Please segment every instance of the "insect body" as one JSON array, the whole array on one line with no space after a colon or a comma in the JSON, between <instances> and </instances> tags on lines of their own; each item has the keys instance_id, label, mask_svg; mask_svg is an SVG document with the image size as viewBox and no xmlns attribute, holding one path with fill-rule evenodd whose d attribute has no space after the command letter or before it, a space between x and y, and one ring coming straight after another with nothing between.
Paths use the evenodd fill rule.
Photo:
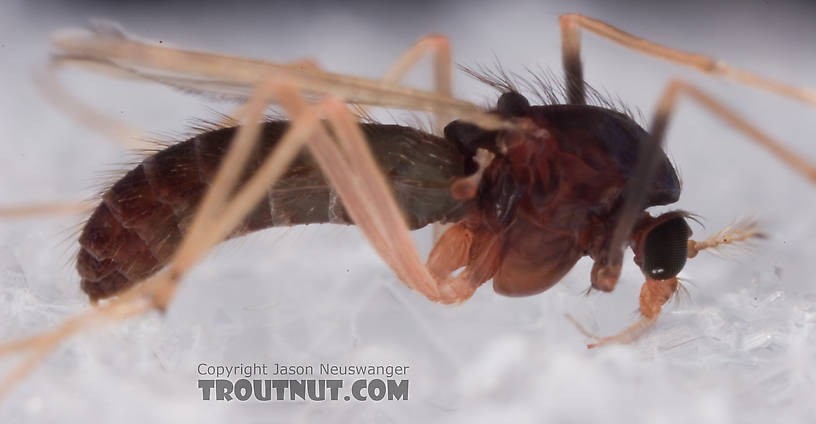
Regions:
<instances>
[{"instance_id":1,"label":"insect body","mask_svg":"<svg viewBox=\"0 0 816 424\"><path fill-rule=\"evenodd\" d=\"M579 26L637 50L707 72L816 104L809 91L776 83L700 55L678 51L637 38L604 23L575 14L560 17L566 104L533 106L515 90L506 90L490 113L450 97L450 49L444 37L427 36L402 56L382 82L323 72L313 66L279 64L152 46L128 38L118 27L102 26L89 37L59 39L57 60L87 62L186 89L208 93L248 96L258 114L273 96L293 120L263 124L250 166L237 168L251 189L241 189L228 169L241 159L221 162L231 138L248 139L232 128L208 132L150 157L109 190L83 232L77 265L85 292L94 300L111 296L167 265L173 270L148 291L155 306L165 307L181 275L216 241L265 227L323 222L355 223L401 280L433 301L452 303L466 301L479 286L492 278L496 292L516 296L538 293L558 282L583 255L595 260L590 278L593 289L611 292L619 279L624 248L631 247L645 278L639 307L645 319L612 340L624 340L655 320L662 306L678 287L677 275L687 260L701 250L761 236L754 225L743 226L700 243L692 240L685 213L677 210L654 217L644 211L650 206L672 204L680 195L678 176L660 148L677 98L686 94L816 182L816 168L692 85L678 80L668 83L648 132L616 110L588 105L580 53ZM403 127L358 123L342 102L426 111L461 118L446 125L444 138ZM415 90L394 84L425 50L434 51L436 94ZM420 261L407 230L438 222L454 223L438 240L425 266ZM207 238L202 222L219 225L217 202L227 200L229 191L236 192L235 212L222 219L217 235ZM291 148L298 139L310 147L289 167L276 151ZM272 185L253 178L255 169L271 181L279 168L281 179ZM304 94L323 96L322 103L310 105ZM198 247L191 241L202 237L208 240Z\"/></svg>"},{"instance_id":2,"label":"insect body","mask_svg":"<svg viewBox=\"0 0 816 424\"><path fill-rule=\"evenodd\" d=\"M212 178L223 159L236 132L235 126L209 131L172 146L147 158L104 193L102 202L89 219L79 239L81 247L77 260L77 269L82 279L82 288L93 301L114 295L149 276L165 265L177 248ZM464 157L454 144L444 139L411 128L394 125L366 124L363 128L371 148L392 185L410 227L416 229L433 222L448 222L458 220L464 210L464 205L450 196L449 182L464 175ZM266 197L230 236L234 237L268 227L318 223L352 224L349 216L312 157L305 152L289 166L288 170L269 191ZM289 126L286 121L265 122L253 158L244 174L244 181L252 176Z\"/></svg>"},{"instance_id":3,"label":"insect body","mask_svg":"<svg viewBox=\"0 0 816 424\"><path fill-rule=\"evenodd\" d=\"M492 112L451 96L451 45L440 35L423 38L400 58L381 81L327 72L303 63L285 64L158 46L132 39L116 26L98 25L88 34L56 37L53 64L88 64L129 77L159 82L191 91L247 100L240 110L241 127L208 131L150 156L107 191L82 232L77 263L84 291L94 300L118 296L44 334L0 347L0 355L25 350L30 356L7 381L19 379L63 339L96 320L119 319L167 307L187 271L218 241L262 228L311 223L354 223L400 280L432 301L455 303L468 299L479 286L492 279L496 292L516 297L538 293L558 282L583 255L595 260L590 279L593 288L611 292L620 276L624 248L631 247L645 278L640 295L641 320L616 336L600 339L598 343L627 342L656 321L662 306L677 291L679 270L702 250L762 236L755 225L737 225L702 241L691 240L686 212L674 211L653 217L645 209L675 202L681 193L677 175L661 148L678 97L687 96L816 184L816 167L693 85L678 79L667 82L648 132L624 114L611 109L588 105L580 55L580 28L646 54L816 106L814 92L773 81L701 55L675 50L628 34L601 21L574 14L560 16L566 100L562 105L531 106L516 90L505 90ZM448 123L444 138L401 126L359 123L347 105L380 106L434 113ZM435 92L416 90L398 83L426 50L434 54ZM425 265L419 257L408 230L446 221L453 224L438 240ZM290 121L261 122L268 103L280 104Z\"/></svg>"},{"instance_id":4,"label":"insect body","mask_svg":"<svg viewBox=\"0 0 816 424\"><path fill-rule=\"evenodd\" d=\"M517 93L506 93L500 98L497 113L529 121L533 129L518 133L481 132L470 124L455 122L446 128L446 135L462 145L488 147L497 156L486 171L478 193L479 212L470 218L472 222L497 236L500 241L499 258L492 273L495 290L499 293L518 296L538 293L558 282L582 256L588 255L597 260L604 259L620 209L624 189L635 167L642 144L648 142L648 134L629 117L614 110L585 105L529 106L526 99ZM672 203L679 199L680 185L673 167L661 151L657 175L648 188L646 200L641 208ZM683 214L669 213L655 221L645 213L641 219L640 232L649 232L657 223ZM595 275L600 268L596 267L593 273L593 287L607 291L612 288L601 284ZM673 272L660 275L661 279L672 278L680 271L675 265ZM637 250L652 259L653 254L636 245ZM643 272L651 278L659 277L644 268Z\"/></svg>"},{"instance_id":5,"label":"insect body","mask_svg":"<svg viewBox=\"0 0 816 424\"><path fill-rule=\"evenodd\" d=\"M513 296L537 294L558 282L583 255L598 259L605 256L621 204L622 194L637 161L641 145L648 142L648 134L629 117L614 110L585 105L530 106L524 96L511 91L500 98L494 113L530 124L520 131L485 131L467 122L455 121L446 126L444 138L398 125L364 124L364 134L413 230L431 223L457 223L485 242L471 252L473 266L480 268L478 285L492 278L496 292ZM77 265L83 289L93 301L114 295L164 266L178 246L198 204L229 145L234 127L206 132L149 157L108 190L83 231ZM353 223L313 159L303 153L268 193L259 205L231 235L236 236L267 227L317 223ZM676 276L685 261L688 230L681 213L672 212L655 219L644 213L634 237L660 229L634 245L647 278L666 279ZM672 203L680 197L679 181L668 159L661 152L657 177L652 181L644 207ZM450 185L465 177L466 167L474 173L471 159L479 148L494 154L472 199L454 199ZM264 158L289 126L284 122L266 122L254 157ZM260 164L259 159L244 172L247 180ZM593 276L594 288L610 291ZM664 244L674 236L676 243Z\"/></svg>"}]
</instances>

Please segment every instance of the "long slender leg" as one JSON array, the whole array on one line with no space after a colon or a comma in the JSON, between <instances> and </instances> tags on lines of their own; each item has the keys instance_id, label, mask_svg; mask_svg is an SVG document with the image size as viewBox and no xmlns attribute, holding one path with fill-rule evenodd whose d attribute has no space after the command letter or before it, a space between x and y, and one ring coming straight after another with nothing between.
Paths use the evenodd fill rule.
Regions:
<instances>
[{"instance_id":1,"label":"long slender leg","mask_svg":"<svg viewBox=\"0 0 816 424\"><path fill-rule=\"evenodd\" d=\"M150 300L142 296L136 297L131 295L122 297L102 306L83 313L65 321L55 329L27 338L17 341L0 345L0 357L16 353L28 353L28 355L19 366L13 368L10 372L0 383L0 400L21 380L29 373L63 340L77 332L94 324L109 320L113 321L146 313L154 307ZM152 281L160 281L167 277L167 273L160 273L150 279Z\"/></svg>"},{"instance_id":2,"label":"long slender leg","mask_svg":"<svg viewBox=\"0 0 816 424\"><path fill-rule=\"evenodd\" d=\"M39 92L63 113L71 118L76 122L86 127L94 130L104 135L107 139L116 140L122 146L129 149L138 149L147 147L147 143L143 140L144 132L122 120L111 116L85 104L74 96L60 84L54 72L39 72L34 74L34 83Z\"/></svg>"},{"instance_id":3,"label":"long slender leg","mask_svg":"<svg viewBox=\"0 0 816 424\"><path fill-rule=\"evenodd\" d=\"M449 40L445 36L433 34L423 37L404 53L400 57L391 67L381 81L388 83L397 83L402 80L407 72L417 64L417 63L426 52L431 52L433 56L434 80L434 91L442 95L450 96L452 93L452 61L451 49Z\"/></svg>"},{"instance_id":4,"label":"long slender leg","mask_svg":"<svg viewBox=\"0 0 816 424\"><path fill-rule=\"evenodd\" d=\"M450 303L464 300L471 295L477 286L472 280L453 278L442 283L433 277L420 260L412 241L409 230L384 178L370 152L358 125L343 103L334 99L325 99L323 108L336 136L336 144L323 127L314 128L313 136L308 138L309 148L341 198L348 212L383 258L408 286L419 291L432 300ZM279 99L290 114L296 118L305 108L305 104L298 96L290 94ZM245 204L244 211L233 214L236 224L257 200L236 201L235 204ZM484 277L484 273L471 273L479 277ZM264 190L258 190L259 197ZM219 238L217 234L209 237ZM191 235L197 234L191 229ZM240 194L233 199L240 199ZM213 233L211 226L209 232Z\"/></svg>"},{"instance_id":5,"label":"long slender leg","mask_svg":"<svg viewBox=\"0 0 816 424\"><path fill-rule=\"evenodd\" d=\"M397 83L403 78L410 68L414 67L426 51L433 54L434 92L442 96L452 97L452 59L450 43L448 39L441 35L430 35L422 38L400 57L392 66L383 78L383 82L390 83ZM444 109L434 110L434 133L441 134L443 125L450 121L450 114L446 113Z\"/></svg>"},{"instance_id":6,"label":"long slender leg","mask_svg":"<svg viewBox=\"0 0 816 424\"><path fill-rule=\"evenodd\" d=\"M419 40L395 62L383 78L383 82L397 83L403 78L410 68L414 67L426 52L433 54L434 91L440 95L452 97L452 58L450 42L447 38L441 35L429 35ZM434 114L434 120L433 129L435 134L441 134L444 127L451 119L451 115L442 110L436 110ZM434 243L438 242L442 235L451 225L432 223L432 236Z\"/></svg>"},{"instance_id":7,"label":"long slender leg","mask_svg":"<svg viewBox=\"0 0 816 424\"><path fill-rule=\"evenodd\" d=\"M74 97L60 85L53 74L38 75L35 81L42 94L79 123L117 140L124 146L128 148L144 148L144 142L140 142L139 138L143 132L117 119L112 118L86 105ZM0 219L46 215L78 214L92 210L94 206L86 202L61 202L5 207L0 207ZM230 116L223 119L236 126L239 120L246 115L251 107L257 107L248 102L242 105ZM296 61L290 65L296 68L318 70L317 65L310 61ZM234 170L241 169L235 166Z\"/></svg>"},{"instance_id":8,"label":"long slender leg","mask_svg":"<svg viewBox=\"0 0 816 424\"><path fill-rule=\"evenodd\" d=\"M779 82L733 67L722 61L702 55L674 49L634 36L608 24L579 14L564 14L559 19L562 37L562 51L570 103L583 104L583 80L580 56L580 35L577 29L583 28L611 41L642 53L699 70L704 73L738 82L750 86L782 95L811 105L816 107L816 91Z\"/></svg>"},{"instance_id":9,"label":"long slender leg","mask_svg":"<svg viewBox=\"0 0 816 424\"><path fill-rule=\"evenodd\" d=\"M0 207L0 219L21 218L26 218L41 215L52 215L81 214L86 213L96 206L88 202L53 202L55 203L32 204L20 206L8 207Z\"/></svg>"},{"instance_id":10,"label":"long slender leg","mask_svg":"<svg viewBox=\"0 0 816 424\"><path fill-rule=\"evenodd\" d=\"M401 227L406 227L401 210L394 202L387 184L373 159L356 122L340 102L333 102L326 108L327 117L332 124L339 145L327 137L315 137L310 145L311 151L342 200L347 211L378 252L404 282L413 288L432 297L436 297L431 275L409 276L410 270L403 266L403 262L394 253L397 244L404 244L413 247L413 242L408 233L400 231Z\"/></svg>"},{"instance_id":11,"label":"long slender leg","mask_svg":"<svg viewBox=\"0 0 816 424\"><path fill-rule=\"evenodd\" d=\"M642 316L639 320L623 331L613 336L601 338L595 343L588 345L589 349L613 343L629 343L635 340L647 330L656 322L663 305L667 302L676 291L679 286L677 278L673 278L666 280L647 280L642 286L639 302L639 309Z\"/></svg>"},{"instance_id":12,"label":"long slender leg","mask_svg":"<svg viewBox=\"0 0 816 424\"><path fill-rule=\"evenodd\" d=\"M604 289L612 290L619 275L623 250L647 195L647 191L658 164L657 157L663 143L670 118L680 94L684 94L701 105L765 149L816 185L816 167L801 156L788 149L780 142L766 134L736 114L724 105L687 82L680 80L671 80L663 91L650 131L650 142L642 144L638 163L625 190L624 201L619 213L619 219L611 239L606 262L598 270L598 285Z\"/></svg>"},{"instance_id":13,"label":"long slender leg","mask_svg":"<svg viewBox=\"0 0 816 424\"><path fill-rule=\"evenodd\" d=\"M168 266L173 275L182 275L193 265L213 246L223 240L256 205L268 188L274 183L297 153L305 139L313 129L319 127L317 118L306 110L305 103L294 88L278 85L274 80L260 87L256 96L252 98L246 111L248 120L239 130L211 186L208 190L181 245ZM226 197L235 185L247 159L258 138L261 117L273 95L282 106L292 113L292 126L249 182L231 198ZM169 301L180 278L173 278L173 284L167 284L156 298L157 305L162 309Z\"/></svg>"},{"instance_id":14,"label":"long slender leg","mask_svg":"<svg viewBox=\"0 0 816 424\"><path fill-rule=\"evenodd\" d=\"M450 93L450 74L451 62L449 45L443 37L434 36L423 39L413 48L404 54L388 74L387 79L397 80L416 62L423 51L427 49L434 49L436 53L435 62L435 83L439 91ZM240 166L246 159L248 152L247 147L231 150L230 155L243 155L233 160L232 156L225 159L226 163L233 163L237 165L226 171L225 178L225 184L222 186L214 184L202 203L201 210L206 211L212 210L217 211L212 205L224 202L228 189L237 177ZM190 236L185 240L195 240L197 233L209 223L206 214L200 213L196 217L190 230ZM253 136L243 137L239 131L238 140L251 140ZM243 126L240 132L249 131L250 126ZM252 106L252 101L242 108L242 115L243 110ZM184 263L193 263L192 259L181 261ZM317 71L316 67L309 67L309 71ZM180 252L187 252L188 250L181 247ZM253 127L256 132L257 127Z\"/></svg>"},{"instance_id":15,"label":"long slender leg","mask_svg":"<svg viewBox=\"0 0 816 424\"><path fill-rule=\"evenodd\" d=\"M441 95L450 96L451 92L452 64L452 60L450 52L450 46L448 40L444 37L436 35L431 35L421 39L401 56L395 63L382 80L387 83L398 83L408 71L412 67L416 65L426 51L431 51L434 55L434 84L436 92ZM444 122L445 116L442 111L437 111L436 116L436 123ZM359 222L368 222L368 219L360 219ZM311 68L317 70L316 65ZM350 157L355 157L352 153Z\"/></svg>"},{"instance_id":16,"label":"long slender leg","mask_svg":"<svg viewBox=\"0 0 816 424\"><path fill-rule=\"evenodd\" d=\"M737 115L725 106L689 83L681 80L672 80L665 88L661 97L650 132L649 142L642 144L638 164L627 186L618 221L611 240L608 254L609 262L602 266L599 273L605 279L601 281L605 288L612 289L619 277L623 249L635 223L636 218L642 209L650 182L656 170L657 152L661 149L670 118L680 94L684 94L701 105L758 144L816 184L816 168L772 138ZM729 228L702 242L689 241L689 256L693 257L701 250L764 236L755 225L745 224ZM644 319L617 336L613 336L610 340L619 341L630 336L656 320L659 309L651 308L649 313L643 313Z\"/></svg>"},{"instance_id":17,"label":"long slender leg","mask_svg":"<svg viewBox=\"0 0 816 424\"><path fill-rule=\"evenodd\" d=\"M246 129L239 132L230 147L238 153L228 154L214 180L210 190L215 192L207 196L211 199L197 211L197 230L189 232L178 251L166 269L136 285L118 297L105 304L66 321L56 329L25 339L0 346L0 356L15 353L28 353L27 358L0 383L0 397L29 372L63 339L91 325L105 321L121 319L156 309L162 310L167 306L177 285L188 269L210 249L231 231L230 221L234 227L251 209L266 190L258 190L259 185L266 189L281 174L311 131L319 126L316 114L305 111L293 120L291 129L280 141L276 149L262 166L258 174L233 198L238 200L227 205L223 193L230 191L231 169L252 146L252 136L256 134L268 101L264 99L274 93L282 98L296 92L271 84L261 87L247 111ZM266 182L260 178L270 178Z\"/></svg>"},{"instance_id":18,"label":"long slender leg","mask_svg":"<svg viewBox=\"0 0 816 424\"><path fill-rule=\"evenodd\" d=\"M247 122L238 133L179 249L165 269L107 303L68 321L55 330L0 347L0 355L28 351L28 358L8 376L3 387L7 389L35 367L61 340L92 324L107 320L121 319L155 309L163 310L169 303L182 277L212 246L224 238L251 210L299 150L300 144L306 142L339 193L350 214L385 260L407 284L432 299L444 302L461 301L470 296L478 285L473 283L475 277L485 282L490 273L470 272L470 278L456 277L446 279L442 287L420 261L401 213L371 155L360 130L350 113L338 99L327 99L319 106L326 111L341 144L333 142L315 114L296 90L273 83L262 85L245 110ZM232 198L226 198L236 181L234 168L240 168L252 146L252 139L257 137L260 118L271 94L292 115L292 127L280 141L278 146L249 182Z\"/></svg>"},{"instance_id":19,"label":"long slender leg","mask_svg":"<svg viewBox=\"0 0 816 424\"><path fill-rule=\"evenodd\" d=\"M138 140L143 133L121 120L113 118L86 105L71 95L69 91L63 88L52 73L35 73L34 83L42 95L63 112L78 122L101 133L110 138L116 140L123 146L130 148L145 148L145 143ZM93 210L93 206L90 202L76 201L70 202L66 201L14 206L0 207L0 219L27 217L42 215L54 215L80 214Z\"/></svg>"},{"instance_id":20,"label":"long slender leg","mask_svg":"<svg viewBox=\"0 0 816 424\"><path fill-rule=\"evenodd\" d=\"M215 244L228 235L231 230L251 210L296 154L306 138L313 140L310 144L315 156L324 159L323 166L332 177L332 182L346 186L346 193L340 195L357 221L363 224L364 232L403 279L430 298L443 301L454 301L467 298L475 288L466 280L464 293L445 292L440 296L435 280L421 263L411 244L410 234L398 208L367 148L359 128L343 105L337 99L328 111L340 112L341 119L335 119L334 124L342 140L351 140L339 146L347 148L346 159L319 123L318 117L294 89L281 83L276 75L272 75L257 90L241 113L245 120L202 203L184 240L166 269L136 285L115 299L65 322L55 330L19 341L0 346L0 355L28 351L28 358L10 374L0 389L0 395L35 367L61 340L92 324L137 315L153 309L163 310L169 303L181 279L191 266ZM231 198L227 198L237 179L236 169L241 169L258 135L262 113L272 96L292 115L292 126L246 186ZM488 116L487 125L502 127L504 123ZM348 165L360 166L365 170L355 177ZM407 260L399 257L406 249L412 256ZM340 178L334 171L340 171L353 178ZM342 166L326 166L326 158ZM384 215L376 206L384 206L390 215ZM368 155L358 160L360 149Z\"/></svg>"},{"instance_id":21,"label":"long slender leg","mask_svg":"<svg viewBox=\"0 0 816 424\"><path fill-rule=\"evenodd\" d=\"M478 251L493 255L482 261L473 261L474 267L455 277L435 278L419 257L399 208L384 178L368 148L359 127L344 104L338 101L326 104L327 117L331 123L339 145L335 145L317 137L309 141L311 150L342 200L349 214L381 255L406 285L419 291L431 300L446 303L460 302L470 297L477 287L492 276L489 270L493 269L498 246L486 239ZM368 220L360 219L368 216Z\"/></svg>"},{"instance_id":22,"label":"long slender leg","mask_svg":"<svg viewBox=\"0 0 816 424\"><path fill-rule=\"evenodd\" d=\"M593 287L608 291L614 287L620 274L624 246L646 194L646 182L650 181L657 166L656 157L677 93L683 90L736 128L744 132L816 184L816 168L736 115L725 107L689 85L678 81L672 81L665 91L651 131L651 139L657 142L642 145L639 163L627 190L626 202L621 210L619 221L611 239L606 255L598 260L592 274ZM579 14L564 14L559 19L562 38L562 57L565 73L568 101L573 104L586 104L583 77L583 69L580 57L580 37L579 28L584 28L612 41L640 52L693 68L712 75L734 80L738 82L796 99L816 106L816 92L773 81L741 70L705 56L669 48L634 36L605 23Z\"/></svg>"},{"instance_id":23,"label":"long slender leg","mask_svg":"<svg viewBox=\"0 0 816 424\"><path fill-rule=\"evenodd\" d=\"M440 97L451 98L452 90L452 60L449 41L442 35L429 35L421 39L398 59L386 74L381 84L397 84L411 68L415 66L425 52L433 53L435 91ZM122 141L128 145L134 143L135 135L142 132L106 116L82 104L71 96L52 79L40 78L39 83L45 94L61 107L66 110L80 122ZM80 205L68 207L61 204L31 207L9 208L0 211L0 216L16 216L29 210L39 213L61 213L80 209ZM298 61L291 64L268 64L273 68L277 67L292 72L309 72L319 75L333 75L342 79L346 76L335 74L326 74L312 61ZM447 121L450 114L444 106L433 110L436 118L435 127L439 127ZM245 103L226 119L239 119L244 115L249 104ZM119 39L121 43L127 39ZM171 54L165 52L170 59Z\"/></svg>"},{"instance_id":24,"label":"long slender leg","mask_svg":"<svg viewBox=\"0 0 816 424\"><path fill-rule=\"evenodd\" d=\"M575 19L569 19L572 15L562 15L560 19L561 34L562 40L562 59L565 75L565 84L567 91L567 99L570 104L582 105L586 103L584 79L583 78L583 67L580 56L580 34L577 28L577 24Z\"/></svg>"},{"instance_id":25,"label":"long slender leg","mask_svg":"<svg viewBox=\"0 0 816 424\"><path fill-rule=\"evenodd\" d=\"M452 97L452 58L449 40L445 36L433 34L423 37L402 54L392 65L383 77L381 82L389 84L399 84L411 68L415 67L426 52L432 54L434 81L434 92L441 96ZM443 109L434 110L434 134L441 134L443 125L450 121L450 114ZM361 105L354 105L358 115L367 115L366 109Z\"/></svg>"}]
</instances>

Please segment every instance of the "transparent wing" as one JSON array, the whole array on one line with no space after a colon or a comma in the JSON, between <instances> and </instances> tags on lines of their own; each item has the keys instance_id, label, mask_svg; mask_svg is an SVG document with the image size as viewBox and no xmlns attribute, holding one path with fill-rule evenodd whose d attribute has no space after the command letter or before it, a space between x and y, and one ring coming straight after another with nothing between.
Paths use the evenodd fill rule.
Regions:
<instances>
[{"instance_id":1,"label":"transparent wing","mask_svg":"<svg viewBox=\"0 0 816 424\"><path fill-rule=\"evenodd\" d=\"M218 54L186 50L165 46L152 45L129 36L118 25L105 21L95 21L89 30L64 32L54 37L53 65L77 64L91 67L119 77L140 79L158 82L199 94L244 101L259 83L274 79L282 84L299 88L307 95L334 95L349 103L431 112L445 111L485 127L496 128L510 125L498 118L487 114L474 104L448 96L376 80L326 72L306 64L285 64Z\"/></svg>"}]
</instances>

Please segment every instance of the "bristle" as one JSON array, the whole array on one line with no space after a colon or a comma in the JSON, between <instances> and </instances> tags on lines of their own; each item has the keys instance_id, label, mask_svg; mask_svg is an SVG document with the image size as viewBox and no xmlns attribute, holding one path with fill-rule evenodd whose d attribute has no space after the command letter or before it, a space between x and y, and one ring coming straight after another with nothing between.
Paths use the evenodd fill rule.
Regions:
<instances>
[{"instance_id":1,"label":"bristle","mask_svg":"<svg viewBox=\"0 0 816 424\"><path fill-rule=\"evenodd\" d=\"M490 67L479 65L475 67L470 67L462 65L458 66L460 70L477 80L494 88L501 93L512 91L521 93L521 91L515 83L518 75L512 75L507 73L499 62L497 61Z\"/></svg>"},{"instance_id":2,"label":"bristle","mask_svg":"<svg viewBox=\"0 0 816 424\"><path fill-rule=\"evenodd\" d=\"M213 109L211 112L214 118L196 118L191 120L186 130L176 133L170 132L166 133L154 132L147 136L140 139L144 147L128 150L128 158L124 161L111 164L109 168L98 173L94 176L95 182L91 188L97 194L92 200L99 200L102 193L106 192L111 186L146 159L176 144L193 138L199 135L226 128L234 127L239 125L238 120L231 116ZM265 117L265 122L271 122L284 121L283 117L273 111Z\"/></svg>"},{"instance_id":3,"label":"bristle","mask_svg":"<svg viewBox=\"0 0 816 424\"><path fill-rule=\"evenodd\" d=\"M567 98L566 90L563 80L548 68L539 66L538 69L525 68L526 75L519 74L505 69L497 59L489 66L478 65L474 67L459 65L460 70L477 80L492 87L501 93L513 91L536 100L542 105L567 104ZM641 126L645 125L645 120L640 109L631 107L624 102L619 96L613 95L606 90L602 92L590 85L585 83L586 89L587 104L613 110L630 118Z\"/></svg>"},{"instance_id":4,"label":"bristle","mask_svg":"<svg viewBox=\"0 0 816 424\"><path fill-rule=\"evenodd\" d=\"M691 296L690 292L687 287L683 284L681 279L678 278L678 284L677 289L673 295L673 301L676 306L681 306L686 303L691 301Z\"/></svg>"}]
</instances>

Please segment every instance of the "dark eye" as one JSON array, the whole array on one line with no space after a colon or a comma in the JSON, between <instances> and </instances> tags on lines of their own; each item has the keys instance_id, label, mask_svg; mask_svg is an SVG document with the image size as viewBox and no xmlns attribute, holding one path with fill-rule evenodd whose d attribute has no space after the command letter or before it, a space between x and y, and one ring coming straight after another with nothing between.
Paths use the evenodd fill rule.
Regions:
<instances>
[{"instance_id":1,"label":"dark eye","mask_svg":"<svg viewBox=\"0 0 816 424\"><path fill-rule=\"evenodd\" d=\"M668 279L676 276L685 265L687 257L687 244L691 231L682 215L659 224L650 230L646 237L643 249L644 255L644 265L643 269L649 278L660 280Z\"/></svg>"}]
</instances>

